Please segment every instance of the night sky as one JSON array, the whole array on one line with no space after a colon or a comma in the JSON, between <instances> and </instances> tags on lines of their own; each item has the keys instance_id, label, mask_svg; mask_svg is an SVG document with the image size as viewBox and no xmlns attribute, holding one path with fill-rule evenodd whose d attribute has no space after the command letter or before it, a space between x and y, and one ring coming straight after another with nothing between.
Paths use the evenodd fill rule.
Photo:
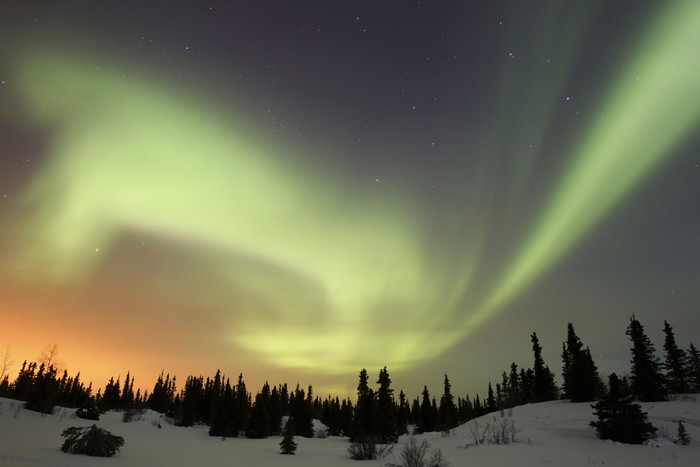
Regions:
<instances>
[{"instance_id":1,"label":"night sky","mask_svg":"<svg viewBox=\"0 0 700 467\"><path fill-rule=\"evenodd\" d=\"M511 365L532 366L530 332L537 331L547 364L560 377L562 344L570 321L604 373L628 371L630 354L625 329L633 312L660 351L664 319L674 327L679 345L700 344L700 4L697 0L659 1L119 1L3 1L0 18L0 351L9 346L15 361L12 378L25 358L34 359L47 344L56 342L68 370L102 388L110 376L136 375L136 383L149 390L162 369L178 376L242 373L253 389L265 381L312 384L318 393L353 394L360 368L375 376L386 365L396 386L414 398L425 384L439 396L444 372L449 375L456 395L481 393Z\"/></svg>"}]
</instances>

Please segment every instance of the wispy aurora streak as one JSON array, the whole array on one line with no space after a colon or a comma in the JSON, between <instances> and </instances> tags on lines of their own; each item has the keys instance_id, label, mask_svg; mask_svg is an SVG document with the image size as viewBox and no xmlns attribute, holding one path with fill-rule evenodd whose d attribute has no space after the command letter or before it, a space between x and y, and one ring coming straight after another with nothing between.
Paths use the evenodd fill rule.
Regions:
<instances>
[{"instance_id":1,"label":"wispy aurora streak","mask_svg":"<svg viewBox=\"0 0 700 467\"><path fill-rule=\"evenodd\" d=\"M465 318L465 328L470 331L526 289L559 260L579 241L655 167L698 126L700 114L700 62L694 58L694 50L700 42L700 2L689 0L669 4L668 10L624 73L583 142L577 150L572 163L528 239L510 264L504 276L483 304Z\"/></svg>"}]
</instances>

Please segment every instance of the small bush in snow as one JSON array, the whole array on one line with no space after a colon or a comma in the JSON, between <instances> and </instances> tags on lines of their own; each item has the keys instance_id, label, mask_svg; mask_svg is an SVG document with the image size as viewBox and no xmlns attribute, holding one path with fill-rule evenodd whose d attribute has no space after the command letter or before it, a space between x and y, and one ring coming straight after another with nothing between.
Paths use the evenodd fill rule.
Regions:
<instances>
[{"instance_id":1,"label":"small bush in snow","mask_svg":"<svg viewBox=\"0 0 700 467\"><path fill-rule=\"evenodd\" d=\"M365 439L365 440L353 442L348 448L348 454L351 459L356 460L368 460L383 459L393 451L393 445L389 444L384 445L382 444L377 444L373 439Z\"/></svg>"},{"instance_id":2,"label":"small bush in snow","mask_svg":"<svg viewBox=\"0 0 700 467\"><path fill-rule=\"evenodd\" d=\"M685 445L689 445L691 441L691 439L687 432L685 427L681 420L678 423L678 430L677 434L679 439L675 442L678 444Z\"/></svg>"},{"instance_id":3,"label":"small bush in snow","mask_svg":"<svg viewBox=\"0 0 700 467\"><path fill-rule=\"evenodd\" d=\"M412 435L404 446L400 455L401 464L386 464L390 467L448 467L449 465L444 458L440 449L433 449L428 457L430 445L428 441L424 439L419 445Z\"/></svg>"},{"instance_id":4,"label":"small bush in snow","mask_svg":"<svg viewBox=\"0 0 700 467\"><path fill-rule=\"evenodd\" d=\"M494 425L487 424L485 431L486 431L488 437L488 441L493 444L511 444L516 442L516 435L518 431L515 427L514 421L510 419L505 419L497 423L492 424Z\"/></svg>"},{"instance_id":5,"label":"small bush in snow","mask_svg":"<svg viewBox=\"0 0 700 467\"><path fill-rule=\"evenodd\" d=\"M481 430L481 426L479 425L478 421L474 420L469 426L470 435L472 440L472 445L479 445L485 443L488 429L488 424L486 430Z\"/></svg>"},{"instance_id":6,"label":"small bush in snow","mask_svg":"<svg viewBox=\"0 0 700 467\"><path fill-rule=\"evenodd\" d=\"M609 377L609 390L607 396L590 407L595 409L596 420L589 422L591 426L595 427L599 438L630 444L641 444L653 437L658 430L648 422L647 413L642 410L640 405L632 402L633 397L624 393L621 382L614 372Z\"/></svg>"},{"instance_id":7,"label":"small bush in snow","mask_svg":"<svg viewBox=\"0 0 700 467\"><path fill-rule=\"evenodd\" d=\"M145 409L132 408L124 410L122 417L122 421L126 423L133 421L139 421L144 420Z\"/></svg>"},{"instance_id":8,"label":"small bush in snow","mask_svg":"<svg viewBox=\"0 0 700 467\"><path fill-rule=\"evenodd\" d=\"M79 418L89 420L99 420L99 416L100 414L99 410L95 404L90 406L85 406L81 407L76 410L75 415Z\"/></svg>"},{"instance_id":9,"label":"small bush in snow","mask_svg":"<svg viewBox=\"0 0 700 467\"><path fill-rule=\"evenodd\" d=\"M111 457L117 452L124 443L124 437L113 435L108 431L93 425L90 427L71 427L64 430L61 436L66 439L61 447L62 451L75 454L82 454L99 457Z\"/></svg>"}]
</instances>

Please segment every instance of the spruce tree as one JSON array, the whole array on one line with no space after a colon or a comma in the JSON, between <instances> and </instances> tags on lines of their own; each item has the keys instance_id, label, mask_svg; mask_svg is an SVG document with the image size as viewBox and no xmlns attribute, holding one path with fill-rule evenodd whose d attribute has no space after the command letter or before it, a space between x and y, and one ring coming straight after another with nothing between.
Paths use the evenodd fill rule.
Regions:
<instances>
[{"instance_id":1,"label":"spruce tree","mask_svg":"<svg viewBox=\"0 0 700 467\"><path fill-rule=\"evenodd\" d=\"M237 437L239 429L236 425L235 421L236 415L235 394L228 377L224 386L222 392L216 404L216 408L209 431L209 436L233 437Z\"/></svg>"},{"instance_id":2,"label":"spruce tree","mask_svg":"<svg viewBox=\"0 0 700 467\"><path fill-rule=\"evenodd\" d=\"M283 433L283 437L280 443L281 454L290 455L294 455L297 448L297 444L294 440L294 431L292 419L288 419L284 427Z\"/></svg>"},{"instance_id":3,"label":"spruce tree","mask_svg":"<svg viewBox=\"0 0 700 467\"><path fill-rule=\"evenodd\" d=\"M101 402L101 410L104 411L111 410L119 408L121 395L120 386L120 382L119 377L115 383L113 376L105 388Z\"/></svg>"},{"instance_id":4,"label":"spruce tree","mask_svg":"<svg viewBox=\"0 0 700 467\"><path fill-rule=\"evenodd\" d=\"M443 431L450 430L454 428L458 425L457 412L454 401L454 397L451 393L451 385L448 377L445 373L444 378L444 390L440 402L439 410L441 429Z\"/></svg>"},{"instance_id":5,"label":"spruce tree","mask_svg":"<svg viewBox=\"0 0 700 467\"><path fill-rule=\"evenodd\" d=\"M655 354L655 350L649 339L644 332L644 328L638 320L633 315L630 319L630 323L626 332L633 344L632 350L631 387L632 393L636 395L640 400L645 402L665 400L666 393L663 382L662 376L659 370L659 363Z\"/></svg>"},{"instance_id":6,"label":"spruce tree","mask_svg":"<svg viewBox=\"0 0 700 467\"><path fill-rule=\"evenodd\" d=\"M233 435L237 437L239 433L245 429L246 424L250 411L251 405L250 396L246 388L242 373L240 373L238 379L235 389L234 404L234 410L231 418L232 430L235 434Z\"/></svg>"},{"instance_id":7,"label":"spruce tree","mask_svg":"<svg viewBox=\"0 0 700 467\"><path fill-rule=\"evenodd\" d=\"M690 389L694 392L700 392L700 353L691 342L688 352L688 378Z\"/></svg>"},{"instance_id":8,"label":"spruce tree","mask_svg":"<svg viewBox=\"0 0 700 467\"><path fill-rule=\"evenodd\" d=\"M371 388L369 388L367 371L363 368L359 375L359 381L357 389L358 398L355 408L354 424L351 437L351 442L370 440L374 438L376 434L377 420L377 411L375 403L375 395Z\"/></svg>"},{"instance_id":9,"label":"spruce tree","mask_svg":"<svg viewBox=\"0 0 700 467\"><path fill-rule=\"evenodd\" d=\"M420 418L417 430L418 433L422 433L435 431L436 426L431 404L429 391L425 385L422 394L422 401L420 407Z\"/></svg>"},{"instance_id":10,"label":"spruce tree","mask_svg":"<svg viewBox=\"0 0 700 467\"><path fill-rule=\"evenodd\" d=\"M410 407L406 399L406 397L403 391L400 391L399 398L399 404L397 420L397 431L398 435L402 435L408 433L408 424L410 417Z\"/></svg>"},{"instance_id":11,"label":"spruce tree","mask_svg":"<svg viewBox=\"0 0 700 467\"><path fill-rule=\"evenodd\" d=\"M270 435L280 435L282 427L281 425L283 414L280 392L276 386L274 386L271 391L270 396L269 405Z\"/></svg>"},{"instance_id":12,"label":"spruce tree","mask_svg":"<svg viewBox=\"0 0 700 467\"><path fill-rule=\"evenodd\" d=\"M380 371L377 383L380 385L377 394L376 402L377 408L377 426L376 441L382 443L396 443L398 439L396 419L396 405L393 396L393 389L390 388L391 382L386 366Z\"/></svg>"},{"instance_id":13,"label":"spruce tree","mask_svg":"<svg viewBox=\"0 0 700 467\"><path fill-rule=\"evenodd\" d=\"M312 389L309 385L309 396L305 398L305 393L303 389L300 389L298 383L294 392L294 397L290 404L291 418L293 422L294 430L295 434L307 438L311 438L314 436L313 427L313 418L311 400L311 395Z\"/></svg>"},{"instance_id":14,"label":"spruce tree","mask_svg":"<svg viewBox=\"0 0 700 467\"><path fill-rule=\"evenodd\" d=\"M130 409L134 404L133 381L130 375L130 372L127 372L127 375L125 381L120 398L120 402L119 404L122 409Z\"/></svg>"},{"instance_id":15,"label":"spruce tree","mask_svg":"<svg viewBox=\"0 0 700 467\"><path fill-rule=\"evenodd\" d=\"M689 392L689 386L687 377L688 373L687 369L688 363L688 359L686 353L677 346L674 333L672 327L664 320L664 331L665 337L664 344L665 358L662 366L665 371L665 381L668 392L674 394L683 394Z\"/></svg>"},{"instance_id":16,"label":"spruce tree","mask_svg":"<svg viewBox=\"0 0 700 467\"><path fill-rule=\"evenodd\" d=\"M433 422L435 429L437 429L440 425L439 410L436 401L436 399L433 395L431 403L431 410Z\"/></svg>"},{"instance_id":17,"label":"spruce tree","mask_svg":"<svg viewBox=\"0 0 700 467\"><path fill-rule=\"evenodd\" d=\"M514 407L521 404L523 399L522 394L522 386L518 371L517 365L512 361L508 377L508 381L506 394L507 406L510 407Z\"/></svg>"},{"instance_id":18,"label":"spruce tree","mask_svg":"<svg viewBox=\"0 0 700 467\"><path fill-rule=\"evenodd\" d=\"M622 443L639 444L654 436L656 429L648 422L646 413L642 411L640 406L632 402L632 396L625 396L621 394L621 382L614 373L609 376L609 391L606 397L591 407L595 409L594 413L598 419L589 423L596 428L599 438L608 439Z\"/></svg>"},{"instance_id":19,"label":"spruce tree","mask_svg":"<svg viewBox=\"0 0 700 467\"><path fill-rule=\"evenodd\" d=\"M556 399L557 394L557 389L554 380L554 376L545 363L542 357L542 350L535 332L531 334L532 347L534 354L534 402L541 402Z\"/></svg>"},{"instance_id":20,"label":"spruce tree","mask_svg":"<svg viewBox=\"0 0 700 467\"><path fill-rule=\"evenodd\" d=\"M421 406L420 399L421 398L417 397L413 400L410 413L412 414L410 418L411 424L415 425L417 430L420 425L421 413Z\"/></svg>"},{"instance_id":21,"label":"spruce tree","mask_svg":"<svg viewBox=\"0 0 700 467\"><path fill-rule=\"evenodd\" d=\"M251 410L245 426L245 433L246 437L255 439L266 438L270 433L270 417L269 413L270 391L269 385L266 381L261 391L256 395L255 402Z\"/></svg>"},{"instance_id":22,"label":"spruce tree","mask_svg":"<svg viewBox=\"0 0 700 467\"><path fill-rule=\"evenodd\" d=\"M497 409L496 401L495 398L494 393L491 382L489 382L488 385L486 404L486 409L488 413L495 412Z\"/></svg>"},{"instance_id":23,"label":"spruce tree","mask_svg":"<svg viewBox=\"0 0 700 467\"><path fill-rule=\"evenodd\" d=\"M677 434L678 440L676 441L678 444L685 445L689 445L691 441L691 439L687 432L685 425L681 422L683 421L678 421L678 427Z\"/></svg>"},{"instance_id":24,"label":"spruce tree","mask_svg":"<svg viewBox=\"0 0 700 467\"><path fill-rule=\"evenodd\" d=\"M34 387L25 405L26 409L46 414L52 414L58 396L60 384L56 377L56 369L51 365L46 368L42 362L34 380Z\"/></svg>"},{"instance_id":25,"label":"spruce tree","mask_svg":"<svg viewBox=\"0 0 700 467\"><path fill-rule=\"evenodd\" d=\"M572 323L569 323L567 327L567 339L563 346L562 358L563 364L562 375L564 384L562 397L573 402L582 402L593 401L601 395L602 387L602 383L588 348L583 349L583 344L575 333Z\"/></svg>"}]
</instances>

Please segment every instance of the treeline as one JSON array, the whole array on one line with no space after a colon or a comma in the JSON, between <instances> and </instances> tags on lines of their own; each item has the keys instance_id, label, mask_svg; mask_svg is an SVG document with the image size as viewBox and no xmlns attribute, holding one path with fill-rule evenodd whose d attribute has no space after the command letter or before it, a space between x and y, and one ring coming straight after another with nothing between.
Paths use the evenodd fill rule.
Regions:
<instances>
[{"instance_id":1,"label":"treeline","mask_svg":"<svg viewBox=\"0 0 700 467\"><path fill-rule=\"evenodd\" d=\"M148 409L164 414L177 426L207 425L211 436L262 438L281 434L283 417L287 416L295 435L306 437L318 435L345 436L354 441L372 440L383 443L393 443L412 426L415 432L448 431L470 420L491 412L502 411L518 405L561 398L576 402L595 401L605 396L606 390L590 351L576 335L573 325L568 323L566 340L562 344L562 386L556 386L555 376L543 359L542 350L536 332L530 335L534 362L530 368L520 368L514 361L495 386L489 381L485 399L479 395L454 398L448 376L444 376L442 395L438 399L431 395L426 384L420 395L410 402L402 390L396 399L387 367L380 370L374 388L365 369L360 372L356 402L331 396L322 399L314 395L312 385L305 390L297 385L292 391L285 383L271 386L266 382L256 394L249 392L241 373L233 383L219 371L213 377L189 376L178 391L176 377L161 373L151 392L134 391L134 379L128 372L124 380L111 378L105 387L93 393L92 384L85 385L77 374L71 378L65 370L59 378L54 364L24 362L16 379L10 383L7 374L0 382L0 396L25 401L25 408L51 414L55 405L96 413L112 410L130 411ZM669 395L700 391L700 355L692 343L687 351L677 347L672 327L664 321L664 359L660 360L641 323L632 315L626 333L632 343L630 375L622 377L616 390L643 401L663 400ZM323 433L314 433L313 419L319 419L328 429Z\"/></svg>"}]
</instances>

